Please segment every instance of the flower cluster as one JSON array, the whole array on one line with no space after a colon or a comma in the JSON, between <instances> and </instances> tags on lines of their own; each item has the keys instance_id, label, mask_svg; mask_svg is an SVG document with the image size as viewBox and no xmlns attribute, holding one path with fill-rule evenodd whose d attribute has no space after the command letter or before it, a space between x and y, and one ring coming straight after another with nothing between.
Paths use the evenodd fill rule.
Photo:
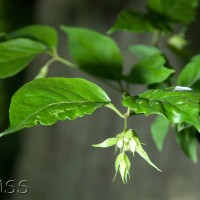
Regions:
<instances>
[{"instance_id":1,"label":"flower cluster","mask_svg":"<svg viewBox=\"0 0 200 200\"><path fill-rule=\"evenodd\" d=\"M99 147L104 148L116 145L115 146L116 151L119 149L120 152L116 159L115 164L115 169L116 173L114 179L119 171L120 174L123 182L123 183L127 183L128 176L130 179L130 170L131 164L129 159L127 155L125 154L128 152L132 153L134 157L135 151L151 165L160 171L160 169L159 169L152 163L147 154L144 150L140 141L135 131L131 129L130 129L126 131L124 131L116 136L115 138L111 138L107 139L103 142L99 144L93 145L95 147Z\"/></svg>"},{"instance_id":2,"label":"flower cluster","mask_svg":"<svg viewBox=\"0 0 200 200\"><path fill-rule=\"evenodd\" d=\"M116 145L120 150L125 151L129 151L133 153L134 154L136 150L137 144L136 139L135 141L134 135L136 135L136 134L133 130L129 130L126 132L124 132L120 134L117 136L119 139Z\"/></svg>"}]
</instances>

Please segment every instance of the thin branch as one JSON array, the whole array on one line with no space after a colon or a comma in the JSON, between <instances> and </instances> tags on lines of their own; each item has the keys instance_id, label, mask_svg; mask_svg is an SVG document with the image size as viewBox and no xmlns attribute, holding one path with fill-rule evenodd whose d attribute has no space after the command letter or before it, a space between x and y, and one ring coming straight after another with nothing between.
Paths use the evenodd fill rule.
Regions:
<instances>
[{"instance_id":1,"label":"thin branch","mask_svg":"<svg viewBox=\"0 0 200 200\"><path fill-rule=\"evenodd\" d=\"M125 117L115 106L111 103L106 105L105 106L111 109L116 113L122 118L126 118Z\"/></svg>"},{"instance_id":2,"label":"thin branch","mask_svg":"<svg viewBox=\"0 0 200 200\"><path fill-rule=\"evenodd\" d=\"M58 61L65 65L69 67L76 68L78 67L73 63L57 55L58 56L53 57L57 60L55 61Z\"/></svg>"},{"instance_id":3,"label":"thin branch","mask_svg":"<svg viewBox=\"0 0 200 200\"><path fill-rule=\"evenodd\" d=\"M45 65L41 67L39 72L35 78L35 79L39 78L43 78L47 76L49 67L52 63L56 61L55 58L53 58L49 60Z\"/></svg>"}]
</instances>

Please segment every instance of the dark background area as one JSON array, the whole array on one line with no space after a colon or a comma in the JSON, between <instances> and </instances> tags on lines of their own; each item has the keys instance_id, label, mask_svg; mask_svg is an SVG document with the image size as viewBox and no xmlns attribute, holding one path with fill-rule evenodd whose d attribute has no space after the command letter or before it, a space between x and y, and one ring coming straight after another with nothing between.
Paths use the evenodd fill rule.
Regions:
<instances>
[{"instance_id":1,"label":"dark background area","mask_svg":"<svg viewBox=\"0 0 200 200\"><path fill-rule=\"evenodd\" d=\"M170 132L165 143L163 152L158 152L151 138L149 128L153 118L137 117L129 121L130 127L135 129L139 134L142 142L146 143L145 149L156 164L163 172L158 172L138 156L132 160L131 179L127 185L123 184L119 176L112 182L115 173L114 168L115 155L113 149L92 149L91 144L100 142L121 132L123 125L120 119L110 110L103 108L96 111L93 115L71 121L60 122L50 127L36 127L24 130L19 134L12 134L0 139L0 179L4 183L11 179L16 181L27 180L29 189L28 194L8 194L0 193L0 199L7 200L69 200L108 200L112 199L119 200L123 199L144 200L199 200L200 195L199 184L200 186L199 164L192 163L182 152L176 143L174 132ZM66 49L66 36L59 29L60 24L86 27L105 33L114 22L119 11L126 7L130 7L143 9L144 1L104 0L100 1L88 0L28 0L0 0L0 32L8 32L29 24L46 24L54 26L58 30L60 41L60 54L67 57L69 56ZM15 77L0 81L0 129L3 130L8 127L8 108L12 94L22 85L34 78L40 68L48 59L44 56L40 56L31 66ZM116 105L121 106L121 96L104 84L77 70L67 68L60 64L53 64L49 76L82 77L95 82L105 89ZM191 24L186 37L191 41L189 47L193 53L198 53L200 49L200 41L199 37L200 29L200 14L195 21ZM148 35L141 35L120 33L113 35L124 50L127 45L138 43L149 43ZM163 49L170 57L172 63L180 68L185 62ZM125 54L124 59L127 70L134 60L130 54ZM140 86L135 86L131 89L134 94L146 89Z\"/></svg>"}]
</instances>

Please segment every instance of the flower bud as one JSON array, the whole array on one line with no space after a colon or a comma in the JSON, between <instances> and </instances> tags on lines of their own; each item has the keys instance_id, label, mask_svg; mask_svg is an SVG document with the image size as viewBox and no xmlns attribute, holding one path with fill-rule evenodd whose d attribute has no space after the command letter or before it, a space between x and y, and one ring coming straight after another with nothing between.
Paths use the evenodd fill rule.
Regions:
<instances>
[{"instance_id":1,"label":"flower bud","mask_svg":"<svg viewBox=\"0 0 200 200\"><path fill-rule=\"evenodd\" d=\"M131 166L130 161L126 154L122 153L118 155L115 162L116 175L119 170L121 177L123 181L123 183L127 183L127 180L130 175L129 176L130 168Z\"/></svg>"},{"instance_id":2,"label":"flower bud","mask_svg":"<svg viewBox=\"0 0 200 200\"><path fill-rule=\"evenodd\" d=\"M125 143L129 142L129 139L125 137L124 140Z\"/></svg>"},{"instance_id":3,"label":"flower bud","mask_svg":"<svg viewBox=\"0 0 200 200\"><path fill-rule=\"evenodd\" d=\"M125 143L124 148L125 151L129 151L129 144Z\"/></svg>"},{"instance_id":4,"label":"flower bud","mask_svg":"<svg viewBox=\"0 0 200 200\"><path fill-rule=\"evenodd\" d=\"M123 140L121 138L119 141L118 139L117 146L120 150L121 149L123 145Z\"/></svg>"},{"instance_id":5,"label":"flower bud","mask_svg":"<svg viewBox=\"0 0 200 200\"><path fill-rule=\"evenodd\" d=\"M132 138L129 142L129 147L130 151L134 153L136 151L136 147L137 145L136 141Z\"/></svg>"}]
</instances>

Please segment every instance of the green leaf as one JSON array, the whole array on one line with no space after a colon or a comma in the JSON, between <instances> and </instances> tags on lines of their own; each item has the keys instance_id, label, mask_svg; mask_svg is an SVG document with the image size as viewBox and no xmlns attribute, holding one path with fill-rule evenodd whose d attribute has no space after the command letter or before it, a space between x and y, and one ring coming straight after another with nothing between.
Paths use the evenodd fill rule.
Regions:
<instances>
[{"instance_id":1,"label":"green leaf","mask_svg":"<svg viewBox=\"0 0 200 200\"><path fill-rule=\"evenodd\" d=\"M134 136L134 140L135 140L137 144L136 148L136 152L144 159L152 166L158 170L158 171L162 171L158 168L156 168L158 167L154 165L156 164L153 164L148 155L144 150L140 142L138 137L135 132L133 132Z\"/></svg>"},{"instance_id":2,"label":"green leaf","mask_svg":"<svg viewBox=\"0 0 200 200\"><path fill-rule=\"evenodd\" d=\"M177 141L180 145L183 151L192 161L196 163L197 161L197 150L196 141L197 143L196 138L196 130L192 127L185 129L180 132L179 131L176 135Z\"/></svg>"},{"instance_id":3,"label":"green leaf","mask_svg":"<svg viewBox=\"0 0 200 200\"><path fill-rule=\"evenodd\" d=\"M109 147L115 145L116 145L119 139L117 138L110 138L108 139L107 139L101 143L93 145L91 146L95 147L99 147L104 148Z\"/></svg>"},{"instance_id":4,"label":"green leaf","mask_svg":"<svg viewBox=\"0 0 200 200\"><path fill-rule=\"evenodd\" d=\"M128 76L124 76L124 80L125 80L130 83L141 84L150 84L163 82L165 80L173 73L175 72L173 71L175 70L164 67L165 61L164 57L159 54L156 54L141 61L135 65Z\"/></svg>"},{"instance_id":5,"label":"green leaf","mask_svg":"<svg viewBox=\"0 0 200 200\"><path fill-rule=\"evenodd\" d=\"M136 152L144 159L152 166L158 170L158 171L162 171L154 164L153 164L148 155L144 150L142 147L142 145L138 145L136 149Z\"/></svg>"},{"instance_id":6,"label":"green leaf","mask_svg":"<svg viewBox=\"0 0 200 200\"><path fill-rule=\"evenodd\" d=\"M124 98L123 105L131 109L137 114L144 114L147 116L152 114L156 114L164 116L171 122L180 124L185 122L193 125L200 133L200 122L199 118L200 108L199 104L200 100L200 93L192 91L186 90L180 91L182 90L177 90L173 88L168 88L164 90L148 90L138 96L132 97L124 94Z\"/></svg>"},{"instance_id":7,"label":"green leaf","mask_svg":"<svg viewBox=\"0 0 200 200\"><path fill-rule=\"evenodd\" d=\"M1 136L10 133L17 131L26 127L30 127L34 126L38 124L45 125L51 125L57 122L57 120L63 120L68 119L73 120L77 118L77 117L81 117L87 114L91 114L98 108L110 103L110 99L102 89L96 85L90 82L83 79L75 78L42 78L40 79L36 79L26 84L17 91L12 98L9 113L10 111L10 128L2 133L1 132Z\"/></svg>"},{"instance_id":8,"label":"green leaf","mask_svg":"<svg viewBox=\"0 0 200 200\"><path fill-rule=\"evenodd\" d=\"M77 63L82 70L90 74L101 78L117 80L120 79L122 71L122 57L119 49L117 45L114 40L109 37L88 29L82 28L68 27L62 26L62 30L68 35L68 47L73 58Z\"/></svg>"},{"instance_id":9,"label":"green leaf","mask_svg":"<svg viewBox=\"0 0 200 200\"><path fill-rule=\"evenodd\" d=\"M133 45L128 48L128 50L139 58L139 60L143 60L150 57L155 55L157 54L161 54L161 53L160 49L157 48L153 46L142 45L138 44L139 45Z\"/></svg>"},{"instance_id":10,"label":"green leaf","mask_svg":"<svg viewBox=\"0 0 200 200\"><path fill-rule=\"evenodd\" d=\"M196 9L198 5L198 0L148 0L148 7L150 10L159 14L162 16L164 16L169 19L176 22L179 22L187 24L191 22L191 21L195 19L196 11Z\"/></svg>"},{"instance_id":11,"label":"green leaf","mask_svg":"<svg viewBox=\"0 0 200 200\"><path fill-rule=\"evenodd\" d=\"M8 36L12 38L18 38L22 37L29 38L34 40L39 41L43 43L49 47L51 49L56 49L57 47L57 34L54 28L51 27L46 25L33 25L25 27L24 27L15 31L10 33Z\"/></svg>"},{"instance_id":12,"label":"green leaf","mask_svg":"<svg viewBox=\"0 0 200 200\"><path fill-rule=\"evenodd\" d=\"M184 86L192 87L192 85L199 81L200 81L200 54L199 54L195 56L194 56L190 62L184 67L180 74L178 78L178 84Z\"/></svg>"},{"instance_id":13,"label":"green leaf","mask_svg":"<svg viewBox=\"0 0 200 200\"><path fill-rule=\"evenodd\" d=\"M109 33L110 33L121 30L125 31L138 32L138 33L143 32L155 32L159 31L168 32L172 29L171 28L167 21L161 17L156 15L153 13L143 13L129 9L127 10L123 10L119 15L117 20L114 25L109 31Z\"/></svg>"},{"instance_id":14,"label":"green leaf","mask_svg":"<svg viewBox=\"0 0 200 200\"><path fill-rule=\"evenodd\" d=\"M163 147L163 144L168 132L169 126L169 122L166 118L162 116L158 116L155 121L151 126L151 131L152 137L159 151L161 151Z\"/></svg>"},{"instance_id":15,"label":"green leaf","mask_svg":"<svg viewBox=\"0 0 200 200\"><path fill-rule=\"evenodd\" d=\"M200 80L199 80L193 84L192 87L195 91L200 92Z\"/></svg>"},{"instance_id":16,"label":"green leaf","mask_svg":"<svg viewBox=\"0 0 200 200\"><path fill-rule=\"evenodd\" d=\"M155 166L151 161L149 157L142 147L142 145L138 145L140 146L137 146L136 151L139 155L147 161L151 166L155 168L159 171L161 171L157 166L156 168L156 164Z\"/></svg>"},{"instance_id":17,"label":"green leaf","mask_svg":"<svg viewBox=\"0 0 200 200\"><path fill-rule=\"evenodd\" d=\"M6 78L12 76L16 74L26 67L37 55L42 53L46 51L46 46L41 43L33 41L29 39L14 39L12 40L11 40L0 43L0 78Z\"/></svg>"}]
</instances>

